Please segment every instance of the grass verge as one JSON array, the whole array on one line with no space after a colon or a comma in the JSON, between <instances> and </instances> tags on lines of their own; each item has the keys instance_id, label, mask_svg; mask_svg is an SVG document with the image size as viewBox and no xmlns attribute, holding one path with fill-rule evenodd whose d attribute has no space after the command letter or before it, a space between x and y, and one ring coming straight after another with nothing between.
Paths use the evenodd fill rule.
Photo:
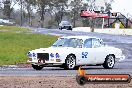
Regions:
<instances>
[{"instance_id":1,"label":"grass verge","mask_svg":"<svg viewBox=\"0 0 132 88\"><path fill-rule=\"evenodd\" d=\"M10 31L6 32L0 32L0 65L9 65L21 63L26 63L27 59L27 56L26 55L28 51L34 49L39 48L43 48L41 47L45 48L50 46L54 43L53 42L59 37L46 35L38 34L29 34L21 32L17 33L18 32L11 32L13 31L9 32ZM0 27L0 30L20 30L19 28L15 27L15 29L14 29L10 27L3 27L6 29L1 29ZM23 29L25 28L21 29L22 30L28 31L26 30L28 29Z\"/></svg>"},{"instance_id":2,"label":"grass verge","mask_svg":"<svg viewBox=\"0 0 132 88\"><path fill-rule=\"evenodd\" d=\"M0 30L8 30L12 31L15 30L13 31L18 30L22 30L20 31L25 30L26 31L30 29L27 28L23 28L14 26L0 26Z\"/></svg>"}]
</instances>

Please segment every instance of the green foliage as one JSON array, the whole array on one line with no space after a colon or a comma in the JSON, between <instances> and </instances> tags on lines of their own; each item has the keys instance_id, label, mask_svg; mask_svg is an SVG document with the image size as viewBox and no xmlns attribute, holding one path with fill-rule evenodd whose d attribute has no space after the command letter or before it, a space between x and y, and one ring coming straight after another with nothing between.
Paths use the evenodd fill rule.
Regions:
<instances>
[{"instance_id":1,"label":"green foliage","mask_svg":"<svg viewBox=\"0 0 132 88\"><path fill-rule=\"evenodd\" d=\"M90 20L91 22L90 18L82 18L82 22L84 27L90 27L91 26L90 22L91 24Z\"/></svg>"},{"instance_id":2,"label":"green foliage","mask_svg":"<svg viewBox=\"0 0 132 88\"><path fill-rule=\"evenodd\" d=\"M70 13L71 19L73 23L73 27L76 27L76 21L79 19L80 15L80 11L82 10L81 7L83 6L81 0L73 0L73 2L72 0L70 4L72 7L72 9Z\"/></svg>"},{"instance_id":3,"label":"green foliage","mask_svg":"<svg viewBox=\"0 0 132 88\"><path fill-rule=\"evenodd\" d=\"M113 9L112 8L111 4L113 1L114 3L114 0L109 1L112 2L110 3L106 2L105 1L105 5L106 7L105 12L111 12L109 11Z\"/></svg>"},{"instance_id":4,"label":"green foliage","mask_svg":"<svg viewBox=\"0 0 132 88\"><path fill-rule=\"evenodd\" d=\"M95 21L95 28L101 28L102 27L103 19L101 18L96 18Z\"/></svg>"},{"instance_id":5,"label":"green foliage","mask_svg":"<svg viewBox=\"0 0 132 88\"><path fill-rule=\"evenodd\" d=\"M48 21L48 25L44 27L51 29L49 28L51 28L58 25L56 23L53 19Z\"/></svg>"},{"instance_id":6,"label":"green foliage","mask_svg":"<svg viewBox=\"0 0 132 88\"><path fill-rule=\"evenodd\" d=\"M18 32L0 32L0 65L8 65L22 63L26 63L27 59L27 56L26 55L28 51L33 49L40 48L45 48L51 46L58 37L45 35L39 34L29 34L21 32L17 33ZM11 26L10 29L8 29L9 27L5 27L8 28L4 30L11 30L15 28L15 30L20 30L20 28L17 29L17 26L16 28L14 27L12 28ZM23 28L22 28L24 30L28 30ZM3 30L1 27L0 30ZM4 26L3 28L5 28Z\"/></svg>"},{"instance_id":7,"label":"green foliage","mask_svg":"<svg viewBox=\"0 0 132 88\"><path fill-rule=\"evenodd\" d=\"M52 10L55 14L55 20L57 23L58 24L62 21L64 16L65 16L66 12L65 8L67 8L67 4L68 0L54 0L50 3L54 3L52 4L54 5L50 6L50 10ZM56 11L54 9L55 7ZM51 7L52 7L52 8L51 9Z\"/></svg>"},{"instance_id":8,"label":"green foliage","mask_svg":"<svg viewBox=\"0 0 132 88\"><path fill-rule=\"evenodd\" d=\"M4 7L3 12L6 17L6 18L10 19L11 12L13 11L13 8L11 8L11 4L10 0L7 0L2 3L4 3Z\"/></svg>"}]
</instances>

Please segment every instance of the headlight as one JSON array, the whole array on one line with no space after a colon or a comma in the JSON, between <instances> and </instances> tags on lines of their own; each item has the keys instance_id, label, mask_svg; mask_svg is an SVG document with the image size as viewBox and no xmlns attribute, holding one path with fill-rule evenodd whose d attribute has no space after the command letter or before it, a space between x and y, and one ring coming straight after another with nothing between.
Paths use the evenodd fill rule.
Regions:
<instances>
[{"instance_id":1,"label":"headlight","mask_svg":"<svg viewBox=\"0 0 132 88\"><path fill-rule=\"evenodd\" d=\"M28 57L32 57L32 55L29 51L27 54Z\"/></svg>"}]
</instances>

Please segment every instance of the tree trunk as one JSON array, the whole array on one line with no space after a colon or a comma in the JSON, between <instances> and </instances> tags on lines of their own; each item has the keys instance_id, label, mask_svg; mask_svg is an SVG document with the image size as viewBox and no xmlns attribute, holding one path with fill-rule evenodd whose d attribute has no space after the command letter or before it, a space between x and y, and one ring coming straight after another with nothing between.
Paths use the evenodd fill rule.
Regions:
<instances>
[{"instance_id":1,"label":"tree trunk","mask_svg":"<svg viewBox=\"0 0 132 88\"><path fill-rule=\"evenodd\" d=\"M74 11L73 18L73 27L77 26L76 25L76 22L75 17L76 13Z\"/></svg>"},{"instance_id":2,"label":"tree trunk","mask_svg":"<svg viewBox=\"0 0 132 88\"><path fill-rule=\"evenodd\" d=\"M60 19L61 17L60 22L61 22L63 18L63 12L61 12Z\"/></svg>"},{"instance_id":3,"label":"tree trunk","mask_svg":"<svg viewBox=\"0 0 132 88\"><path fill-rule=\"evenodd\" d=\"M28 25L31 26L31 15L29 11L28 12Z\"/></svg>"},{"instance_id":4,"label":"tree trunk","mask_svg":"<svg viewBox=\"0 0 132 88\"><path fill-rule=\"evenodd\" d=\"M21 15L20 22L20 26L22 26L23 22L22 24L23 17L23 13L22 9L23 11L22 0L21 3L21 9L20 7L21 11Z\"/></svg>"},{"instance_id":5,"label":"tree trunk","mask_svg":"<svg viewBox=\"0 0 132 88\"><path fill-rule=\"evenodd\" d=\"M44 8L46 6L41 6L41 21L40 24L42 29L44 26L44 17L45 13Z\"/></svg>"},{"instance_id":6,"label":"tree trunk","mask_svg":"<svg viewBox=\"0 0 132 88\"><path fill-rule=\"evenodd\" d=\"M94 32L94 28L95 22L95 18L91 17L91 32Z\"/></svg>"},{"instance_id":7,"label":"tree trunk","mask_svg":"<svg viewBox=\"0 0 132 88\"><path fill-rule=\"evenodd\" d=\"M27 5L28 18L28 25L31 26L32 26L31 21L31 11L30 4Z\"/></svg>"}]
</instances>

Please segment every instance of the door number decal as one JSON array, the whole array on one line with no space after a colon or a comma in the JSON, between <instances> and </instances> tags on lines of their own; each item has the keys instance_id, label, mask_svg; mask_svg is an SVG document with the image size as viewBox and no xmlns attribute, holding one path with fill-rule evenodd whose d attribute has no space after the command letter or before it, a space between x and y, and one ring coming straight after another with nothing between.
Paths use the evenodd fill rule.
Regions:
<instances>
[{"instance_id":1,"label":"door number decal","mask_svg":"<svg viewBox=\"0 0 132 88\"><path fill-rule=\"evenodd\" d=\"M87 58L88 54L88 52L82 52L82 58Z\"/></svg>"}]
</instances>

